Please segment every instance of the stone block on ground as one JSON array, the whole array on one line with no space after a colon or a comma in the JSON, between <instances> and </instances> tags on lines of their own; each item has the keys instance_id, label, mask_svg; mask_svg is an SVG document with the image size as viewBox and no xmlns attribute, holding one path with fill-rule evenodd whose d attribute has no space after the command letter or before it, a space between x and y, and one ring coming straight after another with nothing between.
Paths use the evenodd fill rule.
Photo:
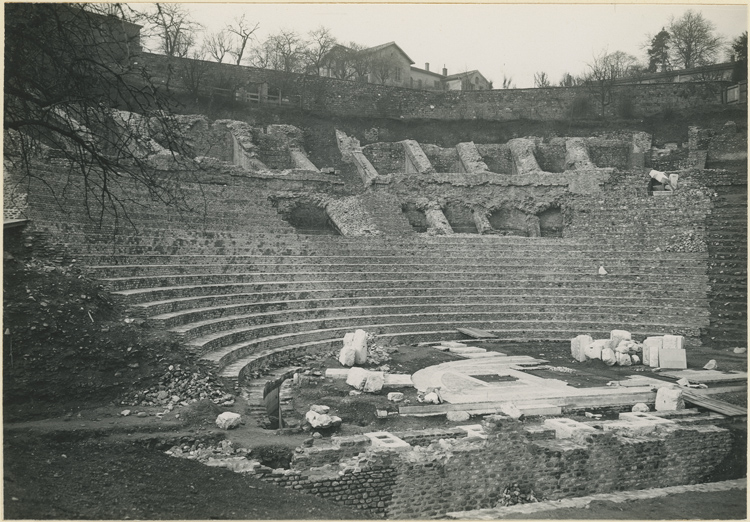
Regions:
<instances>
[{"instance_id":1,"label":"stone block on ground","mask_svg":"<svg viewBox=\"0 0 750 522\"><path fill-rule=\"evenodd\" d=\"M384 385L384 372L370 371L367 376L364 384L362 390L367 393L376 393L382 390Z\"/></svg>"},{"instance_id":2,"label":"stone block on ground","mask_svg":"<svg viewBox=\"0 0 750 522\"><path fill-rule=\"evenodd\" d=\"M629 331L621 330L611 330L610 339L613 341L612 346L613 349L617 347L622 341L629 341L633 339Z\"/></svg>"},{"instance_id":3,"label":"stone block on ground","mask_svg":"<svg viewBox=\"0 0 750 522\"><path fill-rule=\"evenodd\" d=\"M647 337L643 343L643 363L651 367L659 367L659 350L661 349L663 342L663 336L657 336L655 337Z\"/></svg>"},{"instance_id":4,"label":"stone block on ground","mask_svg":"<svg viewBox=\"0 0 750 522\"><path fill-rule=\"evenodd\" d=\"M359 367L355 367L350 369L346 380L346 383L351 386L358 390L362 390L366 382L369 371L363 368Z\"/></svg>"},{"instance_id":5,"label":"stone block on ground","mask_svg":"<svg viewBox=\"0 0 750 522\"><path fill-rule=\"evenodd\" d=\"M648 405L644 403L637 403L632 407L631 412L648 412L651 410L650 409Z\"/></svg>"},{"instance_id":6,"label":"stone block on ground","mask_svg":"<svg viewBox=\"0 0 750 522\"><path fill-rule=\"evenodd\" d=\"M356 364L364 364L367 359L367 332L361 329L358 329L354 332L347 333L344 338L343 345L339 355L339 362L345 366L353 366Z\"/></svg>"},{"instance_id":7,"label":"stone block on ground","mask_svg":"<svg viewBox=\"0 0 750 522\"><path fill-rule=\"evenodd\" d=\"M464 411L447 411L446 416L447 420L453 422L464 422L469 420L471 416L468 412Z\"/></svg>"},{"instance_id":8,"label":"stone block on ground","mask_svg":"<svg viewBox=\"0 0 750 522\"><path fill-rule=\"evenodd\" d=\"M617 361L617 364L621 366L631 366L632 364L632 360L629 354L625 353L617 352L615 353Z\"/></svg>"},{"instance_id":9,"label":"stone block on ground","mask_svg":"<svg viewBox=\"0 0 750 522\"><path fill-rule=\"evenodd\" d=\"M703 367L704 369L709 370L713 370L717 368L717 363L715 359L710 359Z\"/></svg>"},{"instance_id":10,"label":"stone block on ground","mask_svg":"<svg viewBox=\"0 0 750 522\"><path fill-rule=\"evenodd\" d=\"M687 369L686 356L686 350L682 349L669 349L662 347L659 351L659 368L676 369Z\"/></svg>"},{"instance_id":11,"label":"stone block on ground","mask_svg":"<svg viewBox=\"0 0 750 522\"><path fill-rule=\"evenodd\" d=\"M677 387L665 386L658 389L656 397L655 407L655 411L671 411L684 409L685 405L683 397L683 391Z\"/></svg>"},{"instance_id":12,"label":"stone block on ground","mask_svg":"<svg viewBox=\"0 0 750 522\"><path fill-rule=\"evenodd\" d=\"M240 426L241 422L241 415L236 413L230 412L223 412L222 414L218 415L215 422L218 428L222 429L227 430Z\"/></svg>"},{"instance_id":13,"label":"stone block on ground","mask_svg":"<svg viewBox=\"0 0 750 522\"><path fill-rule=\"evenodd\" d=\"M573 439L580 440L591 434L596 432L597 430L593 427L568 418L553 418L551 419L545 419L543 425L547 427L555 430L556 438L561 439L571 438Z\"/></svg>"},{"instance_id":14,"label":"stone block on ground","mask_svg":"<svg viewBox=\"0 0 750 522\"><path fill-rule=\"evenodd\" d=\"M603 362L609 366L614 366L617 362L617 357L615 352L611 348L607 347L602 350L601 354L601 358Z\"/></svg>"},{"instance_id":15,"label":"stone block on ground","mask_svg":"<svg viewBox=\"0 0 750 522\"><path fill-rule=\"evenodd\" d=\"M319 414L326 414L330 411L330 407L325 405L312 405L309 410Z\"/></svg>"},{"instance_id":16,"label":"stone block on ground","mask_svg":"<svg viewBox=\"0 0 750 522\"><path fill-rule=\"evenodd\" d=\"M684 348L684 337L677 335L664 335L663 337L662 348L669 350L676 350Z\"/></svg>"},{"instance_id":17,"label":"stone block on ground","mask_svg":"<svg viewBox=\"0 0 750 522\"><path fill-rule=\"evenodd\" d=\"M589 359L595 359L602 360L602 350L609 344L609 340L595 340L584 350L585 356Z\"/></svg>"},{"instance_id":18,"label":"stone block on ground","mask_svg":"<svg viewBox=\"0 0 750 522\"><path fill-rule=\"evenodd\" d=\"M387 398L389 401L398 402L404 400L404 394L400 392L392 392L388 393Z\"/></svg>"},{"instance_id":19,"label":"stone block on ground","mask_svg":"<svg viewBox=\"0 0 750 522\"><path fill-rule=\"evenodd\" d=\"M593 338L588 335L579 335L571 340L571 356L579 362L585 362L586 360L585 349L593 343Z\"/></svg>"},{"instance_id":20,"label":"stone block on ground","mask_svg":"<svg viewBox=\"0 0 750 522\"><path fill-rule=\"evenodd\" d=\"M510 402L500 404L500 411L504 414L514 419L519 419L524 416L523 412L514 404Z\"/></svg>"}]
</instances>

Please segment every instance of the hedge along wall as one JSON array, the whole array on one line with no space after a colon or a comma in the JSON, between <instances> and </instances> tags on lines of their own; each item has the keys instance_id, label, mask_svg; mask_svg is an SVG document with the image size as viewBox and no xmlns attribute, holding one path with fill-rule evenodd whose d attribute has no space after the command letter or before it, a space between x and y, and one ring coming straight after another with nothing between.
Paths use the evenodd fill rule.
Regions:
<instances>
[{"instance_id":1,"label":"hedge along wall","mask_svg":"<svg viewBox=\"0 0 750 522\"><path fill-rule=\"evenodd\" d=\"M555 499L599 493L669 486L704 482L732 450L732 436L728 430L711 425L685 425L675 422L649 434L594 430L585 437L555 439L555 432L536 424L523 423L500 417L489 417L485 423L486 439L452 438L452 434L444 433L444 439L429 445L396 450L364 447L360 436L352 438L353 445L347 445L348 436L340 438L341 446L323 452L316 446L298 449L294 461L322 464L318 468L280 470L258 467L252 472L254 476L277 485L309 493L392 519L439 518L452 511L495 507L505 487L514 483L532 488L539 498ZM426 441L433 442L435 438L428 436ZM340 450L338 461L333 455Z\"/></svg>"},{"instance_id":2,"label":"hedge along wall","mask_svg":"<svg viewBox=\"0 0 750 522\"><path fill-rule=\"evenodd\" d=\"M467 119L500 120L560 120L575 117L592 117L600 114L599 94L586 87L517 89L482 91L424 91L296 74L288 74L264 69L211 62L174 58L144 52L134 60L142 65L146 65L156 82L180 90L189 89L190 83L181 78L201 77L197 90L207 95L213 87L233 89L244 87L253 92L253 84L268 83L271 88L279 88L283 94L301 97L291 99L304 109L345 116L394 117L408 119L462 120ZM676 110L722 104L722 92L729 82L692 82L688 83L650 84L614 87L605 107L605 116L644 117L670 108Z\"/></svg>"}]
</instances>

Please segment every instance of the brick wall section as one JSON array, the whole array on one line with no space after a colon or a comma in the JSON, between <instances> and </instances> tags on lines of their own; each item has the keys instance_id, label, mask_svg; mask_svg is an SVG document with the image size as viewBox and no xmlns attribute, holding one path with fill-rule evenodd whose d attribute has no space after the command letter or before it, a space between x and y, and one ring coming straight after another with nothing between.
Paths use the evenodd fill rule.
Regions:
<instances>
[{"instance_id":1,"label":"brick wall section","mask_svg":"<svg viewBox=\"0 0 750 522\"><path fill-rule=\"evenodd\" d=\"M458 172L458 154L456 148L443 148L433 144L420 144L423 151L436 171L439 172Z\"/></svg>"},{"instance_id":2,"label":"brick wall section","mask_svg":"<svg viewBox=\"0 0 750 522\"><path fill-rule=\"evenodd\" d=\"M392 519L416 519L441 518L446 512L492 507L496 505L505 487L513 483L529 486L543 499L556 499L600 493L698 483L705 481L731 450L732 436L728 430L711 425L682 426L679 422L651 434L635 437L597 430L584 439L554 439L554 432L536 424L520 423L507 418L489 417L485 422L486 440L465 438L465 433L457 428L427 430L419 432L402 432L394 434L420 448L398 451L366 448L363 436L338 438L335 449L300 448L295 459L295 469L271 471L267 468L256 469L255 476L283 487L297 489ZM322 467L304 469L304 463L316 463Z\"/></svg>"},{"instance_id":3,"label":"brick wall section","mask_svg":"<svg viewBox=\"0 0 750 522\"><path fill-rule=\"evenodd\" d=\"M367 145L362 148L362 152L372 164L379 174L384 175L397 172L404 172L405 168L405 153L403 145L397 142L380 142Z\"/></svg>"},{"instance_id":4,"label":"brick wall section","mask_svg":"<svg viewBox=\"0 0 750 522\"><path fill-rule=\"evenodd\" d=\"M239 86L265 82L279 87L287 94L300 96L300 105L306 109L326 112L334 115L456 120L480 119L502 121L523 119L536 120L560 120L569 118L573 101L581 97L591 99L592 106L596 107L596 95L584 87L498 90L484 91L425 91L298 75L287 75L275 71L211 62L202 62L208 79L202 87L207 92L213 87ZM607 116L615 116L619 99L626 97L632 100L634 117L642 117L662 112L666 106L676 110L712 105L721 105L721 91L729 82L697 82L693 83L657 84L615 87L612 96L614 101L604 109ZM161 55L145 53L136 58L139 64L145 64L157 83L161 81L167 82L170 68L173 72L169 83L172 88L181 88L177 73L187 59L171 59Z\"/></svg>"}]
</instances>

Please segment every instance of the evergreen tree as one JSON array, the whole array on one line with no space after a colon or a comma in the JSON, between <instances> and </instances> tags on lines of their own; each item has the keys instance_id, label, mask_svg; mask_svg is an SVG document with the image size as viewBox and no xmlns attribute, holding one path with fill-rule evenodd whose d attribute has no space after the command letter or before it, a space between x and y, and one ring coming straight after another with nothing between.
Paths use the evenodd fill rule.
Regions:
<instances>
[{"instance_id":1,"label":"evergreen tree","mask_svg":"<svg viewBox=\"0 0 750 522\"><path fill-rule=\"evenodd\" d=\"M662 72L670 70L669 49L670 34L663 27L662 30L651 39L651 43L647 52L649 60L647 71L651 73Z\"/></svg>"}]
</instances>

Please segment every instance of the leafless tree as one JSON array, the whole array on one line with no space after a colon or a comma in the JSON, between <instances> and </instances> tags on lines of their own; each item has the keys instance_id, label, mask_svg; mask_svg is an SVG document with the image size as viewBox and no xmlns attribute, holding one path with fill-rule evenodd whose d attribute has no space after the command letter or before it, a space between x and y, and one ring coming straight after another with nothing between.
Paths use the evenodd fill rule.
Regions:
<instances>
[{"instance_id":1,"label":"leafless tree","mask_svg":"<svg viewBox=\"0 0 750 522\"><path fill-rule=\"evenodd\" d=\"M202 27L199 23L192 21L188 12L181 4L170 4L156 3L153 11L145 16L145 21L151 24L160 43L159 48L166 56L186 57L196 42L196 34Z\"/></svg>"},{"instance_id":2,"label":"leafless tree","mask_svg":"<svg viewBox=\"0 0 750 522\"><path fill-rule=\"evenodd\" d=\"M621 51L616 51L611 54L604 50L594 56L591 62L587 64L588 70L584 78L584 84L588 87L591 92L597 96L602 116L605 114L605 108L612 102L612 91L616 80L629 76L637 69L638 63L635 57Z\"/></svg>"},{"instance_id":3,"label":"leafless tree","mask_svg":"<svg viewBox=\"0 0 750 522\"><path fill-rule=\"evenodd\" d=\"M225 30L214 32L208 35L205 39L203 49L206 53L219 63L223 63L222 62L227 53L231 52L231 44L229 36Z\"/></svg>"},{"instance_id":4,"label":"leafless tree","mask_svg":"<svg viewBox=\"0 0 750 522\"><path fill-rule=\"evenodd\" d=\"M289 30L282 30L279 32L270 36L258 47L254 50L253 65L263 68L268 68L280 71L289 72L301 72L304 47L304 43L300 37L295 31Z\"/></svg>"},{"instance_id":5,"label":"leafless tree","mask_svg":"<svg viewBox=\"0 0 750 522\"><path fill-rule=\"evenodd\" d=\"M534 86L538 88L546 87L550 87L550 82L548 76L546 72L541 71L534 74Z\"/></svg>"},{"instance_id":6,"label":"leafless tree","mask_svg":"<svg viewBox=\"0 0 750 522\"><path fill-rule=\"evenodd\" d=\"M374 56L371 61L371 71L374 77L377 82L384 85L391 80L397 80L400 65L398 61L395 57L388 55L381 55L379 56Z\"/></svg>"},{"instance_id":7,"label":"leafless tree","mask_svg":"<svg viewBox=\"0 0 750 522\"><path fill-rule=\"evenodd\" d=\"M136 15L121 7L116 18L96 4L64 4L18 3L5 6L4 156L6 168L29 187L43 185L59 202L65 198L65 190L48 180L43 167L48 165L50 154L56 158L57 176L67 177L69 184L81 188L78 195L90 218L102 220L105 216L126 222L128 207L134 203L118 185L133 182L146 188L153 199L180 207L185 201L179 192L183 179L178 174L166 178L154 170L150 160L156 146L191 156L172 114L170 104L159 86L151 82L148 72L131 57L140 47L137 28L123 18Z\"/></svg>"},{"instance_id":8,"label":"leafless tree","mask_svg":"<svg viewBox=\"0 0 750 522\"><path fill-rule=\"evenodd\" d=\"M234 57L236 65L240 65L248 44L253 35L260 26L257 22L254 26L246 20L244 14L240 17L235 19L232 24L227 26L227 31L236 37L228 52Z\"/></svg>"},{"instance_id":9,"label":"leafless tree","mask_svg":"<svg viewBox=\"0 0 750 522\"><path fill-rule=\"evenodd\" d=\"M322 70L325 66L328 55L337 42L335 38L331 33L329 29L322 26L308 33L308 41L304 51L305 68L308 73L320 76Z\"/></svg>"},{"instance_id":10,"label":"leafless tree","mask_svg":"<svg viewBox=\"0 0 750 522\"><path fill-rule=\"evenodd\" d=\"M561 87L571 87L583 84L583 80L581 77L570 75L572 74L565 72L562 77L558 84Z\"/></svg>"},{"instance_id":11,"label":"leafless tree","mask_svg":"<svg viewBox=\"0 0 750 522\"><path fill-rule=\"evenodd\" d=\"M372 71L373 67L373 56L368 52L366 47L357 43L353 42L347 46L350 50L349 59L350 65L354 73L354 77L359 80L365 80Z\"/></svg>"},{"instance_id":12,"label":"leafless tree","mask_svg":"<svg viewBox=\"0 0 750 522\"><path fill-rule=\"evenodd\" d=\"M689 68L713 63L724 45L724 39L714 33L714 26L712 22L704 18L702 14L689 9L683 16L677 19L671 18L668 28L673 56L672 62L684 68Z\"/></svg>"},{"instance_id":13,"label":"leafless tree","mask_svg":"<svg viewBox=\"0 0 750 522\"><path fill-rule=\"evenodd\" d=\"M502 89L512 89L516 87L512 80L512 76L507 76L504 74L503 76Z\"/></svg>"}]
</instances>

